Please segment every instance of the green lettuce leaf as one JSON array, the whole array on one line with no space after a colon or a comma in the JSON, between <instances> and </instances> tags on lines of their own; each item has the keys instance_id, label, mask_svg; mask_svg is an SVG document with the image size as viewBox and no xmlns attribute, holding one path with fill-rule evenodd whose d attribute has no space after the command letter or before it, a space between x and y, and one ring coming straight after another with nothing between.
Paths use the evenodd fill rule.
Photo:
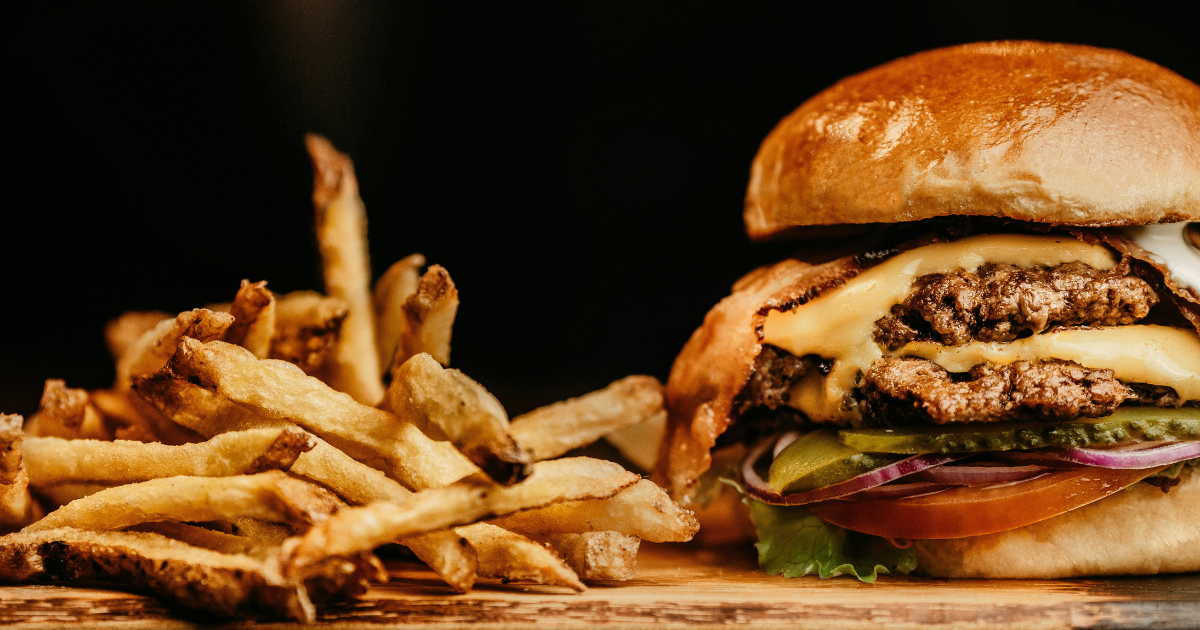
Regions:
<instances>
[{"instance_id":1,"label":"green lettuce leaf","mask_svg":"<svg viewBox=\"0 0 1200 630\"><path fill-rule=\"evenodd\" d=\"M822 579L843 575L852 575L864 583L873 583L879 574L905 575L913 571L918 564L913 549L898 549L882 538L850 531L825 522L803 506L773 506L742 495L744 500L750 507L752 520L756 528L759 541L757 545L760 565L766 573L790 578L816 574ZM741 491L736 483L723 480Z\"/></svg>"}]
</instances>

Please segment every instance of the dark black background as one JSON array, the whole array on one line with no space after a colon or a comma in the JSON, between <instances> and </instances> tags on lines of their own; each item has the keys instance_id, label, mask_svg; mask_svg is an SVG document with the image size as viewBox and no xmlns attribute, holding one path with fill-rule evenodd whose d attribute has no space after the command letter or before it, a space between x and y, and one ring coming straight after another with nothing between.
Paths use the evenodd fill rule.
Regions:
<instances>
[{"instance_id":1,"label":"dark black background","mask_svg":"<svg viewBox=\"0 0 1200 630\"><path fill-rule=\"evenodd\" d=\"M1175 6L1140 3L955 2L866 4L797 2L479 4L276 0L258 3L197 2L17 3L0 12L0 410L30 412L46 377L64 377L71 386L105 387L113 373L100 333L105 322L126 309L180 310L231 298L241 278L267 279L276 291L321 287L310 205L311 176L301 137L307 129L324 133L355 159L369 218L374 272L416 250L451 270L463 298L453 345L454 363L492 389L514 412L593 388L633 371L665 377L673 357L707 310L745 270L788 253L791 244L750 245L741 230L740 210L750 159L772 125L809 96L845 75L918 50L984 39L1036 38L1123 48L1200 80L1200 42L1193 22Z\"/></svg>"}]
</instances>

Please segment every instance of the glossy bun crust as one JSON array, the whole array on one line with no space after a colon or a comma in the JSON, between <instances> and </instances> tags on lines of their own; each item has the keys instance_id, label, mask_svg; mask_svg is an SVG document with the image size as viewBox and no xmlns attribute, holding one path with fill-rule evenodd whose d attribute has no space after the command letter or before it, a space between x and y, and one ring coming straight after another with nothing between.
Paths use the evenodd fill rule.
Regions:
<instances>
[{"instance_id":1,"label":"glossy bun crust","mask_svg":"<svg viewBox=\"0 0 1200 630\"><path fill-rule=\"evenodd\" d=\"M765 140L753 162L743 218L753 239L818 232L805 226L902 222L949 215L979 215L1075 226L1121 225L1200 220L1200 87L1163 67L1123 52L1084 46L1031 42L993 42L933 50L897 60L842 80L809 100L780 122Z\"/></svg>"},{"instance_id":2,"label":"glossy bun crust","mask_svg":"<svg viewBox=\"0 0 1200 630\"><path fill-rule=\"evenodd\" d=\"M918 573L935 577L972 578L1057 578L1108 575L1143 575L1200 571L1200 476L1188 469L1183 472L1182 483L1165 494L1157 487L1140 482L1117 494L1051 519L1006 532L962 539L917 541Z\"/></svg>"}]
</instances>

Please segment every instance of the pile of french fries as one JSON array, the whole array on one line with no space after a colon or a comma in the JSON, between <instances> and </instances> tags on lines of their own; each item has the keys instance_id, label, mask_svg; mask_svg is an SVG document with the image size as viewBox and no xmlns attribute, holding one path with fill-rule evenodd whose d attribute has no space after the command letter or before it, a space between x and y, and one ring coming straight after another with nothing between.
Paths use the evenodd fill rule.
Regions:
<instances>
[{"instance_id":1,"label":"pile of french fries","mask_svg":"<svg viewBox=\"0 0 1200 630\"><path fill-rule=\"evenodd\" d=\"M10 533L0 537L0 582L117 583L147 590L182 605L223 615L285 616L311 623L320 600L361 595L372 581L388 577L373 550L382 545L403 544L457 592L468 592L479 577L585 589L585 581L632 578L640 541L687 541L698 531L697 520L655 484L611 461L562 455L606 437L635 465L650 466L665 418L661 385L652 377L630 376L596 392L545 407L510 421L501 403L477 382L447 365L459 294L447 271L415 254L395 263L371 289L365 213L351 161L321 136L306 138L315 171L313 197L326 292L272 293L263 282L243 282L231 301L181 313L131 312L110 323L104 334L117 366L113 388L86 392L49 379L35 416L0 415L0 528Z\"/></svg>"}]
</instances>

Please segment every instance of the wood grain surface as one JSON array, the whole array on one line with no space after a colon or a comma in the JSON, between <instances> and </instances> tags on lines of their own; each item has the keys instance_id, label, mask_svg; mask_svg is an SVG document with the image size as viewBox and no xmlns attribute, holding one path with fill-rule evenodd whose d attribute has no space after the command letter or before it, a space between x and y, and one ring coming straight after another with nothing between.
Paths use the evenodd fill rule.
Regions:
<instances>
[{"instance_id":1,"label":"wood grain surface","mask_svg":"<svg viewBox=\"0 0 1200 630\"><path fill-rule=\"evenodd\" d=\"M392 582L375 586L364 599L322 606L318 624L346 629L367 627L508 629L513 628L691 628L751 624L756 628L834 628L909 627L962 628L1200 628L1200 576L1042 581L939 580L883 577L873 586L851 580L781 579L760 574L748 549L703 550L682 546L646 545L640 556L638 576L630 582L596 585L579 596L556 588L483 582L471 594L455 595L422 566L401 562L390 563ZM29 628L84 627L88 630L114 628L279 628L300 626L266 620L230 621L170 608L150 597L122 591L46 586L0 587L0 627Z\"/></svg>"}]
</instances>

